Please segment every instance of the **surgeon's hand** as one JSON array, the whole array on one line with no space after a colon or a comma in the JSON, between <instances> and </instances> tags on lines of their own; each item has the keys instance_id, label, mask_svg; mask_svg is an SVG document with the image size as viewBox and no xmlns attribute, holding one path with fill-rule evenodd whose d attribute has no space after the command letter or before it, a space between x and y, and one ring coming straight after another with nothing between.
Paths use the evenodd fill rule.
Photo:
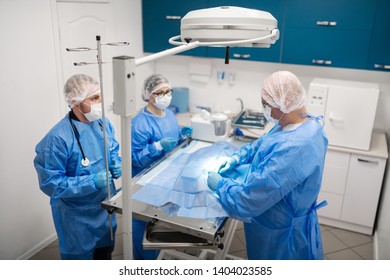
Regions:
<instances>
[{"instance_id":1,"label":"surgeon's hand","mask_svg":"<svg viewBox=\"0 0 390 280\"><path fill-rule=\"evenodd\" d=\"M122 174L122 170L121 165L118 161L114 160L112 160L109 168L113 178L116 179L118 179Z\"/></svg>"},{"instance_id":2,"label":"surgeon's hand","mask_svg":"<svg viewBox=\"0 0 390 280\"><path fill-rule=\"evenodd\" d=\"M97 188L99 189L107 187L106 175L106 171L105 169L101 171L94 175L93 180L96 187ZM110 172L108 172L109 177L109 181L111 181L112 180L112 176Z\"/></svg>"},{"instance_id":3,"label":"surgeon's hand","mask_svg":"<svg viewBox=\"0 0 390 280\"><path fill-rule=\"evenodd\" d=\"M234 168L238 163L236 159L234 157L230 157L219 167L218 172L218 173L222 174L223 173Z\"/></svg>"},{"instance_id":4,"label":"surgeon's hand","mask_svg":"<svg viewBox=\"0 0 390 280\"><path fill-rule=\"evenodd\" d=\"M162 147L165 152L168 152L174 149L174 148L178 143L178 139L169 137L167 137L160 140L160 143Z\"/></svg>"},{"instance_id":5,"label":"surgeon's hand","mask_svg":"<svg viewBox=\"0 0 390 280\"><path fill-rule=\"evenodd\" d=\"M222 178L219 174L215 172L209 171L208 174L207 182L208 186L211 190L216 191L217 186L219 182Z\"/></svg>"},{"instance_id":6,"label":"surgeon's hand","mask_svg":"<svg viewBox=\"0 0 390 280\"><path fill-rule=\"evenodd\" d=\"M193 130L191 127L185 126L181 129L181 135L184 137L191 137Z\"/></svg>"}]
</instances>

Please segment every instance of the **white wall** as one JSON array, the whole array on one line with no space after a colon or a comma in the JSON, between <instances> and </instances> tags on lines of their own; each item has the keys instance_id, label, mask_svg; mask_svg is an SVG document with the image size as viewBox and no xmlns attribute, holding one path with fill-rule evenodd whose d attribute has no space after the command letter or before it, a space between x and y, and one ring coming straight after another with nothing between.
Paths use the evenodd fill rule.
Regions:
<instances>
[{"instance_id":1,"label":"white wall","mask_svg":"<svg viewBox=\"0 0 390 280\"><path fill-rule=\"evenodd\" d=\"M62 95L63 79L61 71L62 67L58 49L59 39L55 0L0 0L0 35L1 39L0 66L0 89L3 107L0 111L1 140L0 145L1 162L0 167L0 259L23 259L27 258L56 238L48 197L40 191L36 174L33 164L35 146L51 127L61 119L67 110ZM142 35L141 0L114 0L113 5L115 37L120 41L128 41L132 44L124 51L117 49L116 55L142 56ZM151 71L149 66L141 69L136 81L141 85L146 75Z\"/></svg>"}]
</instances>

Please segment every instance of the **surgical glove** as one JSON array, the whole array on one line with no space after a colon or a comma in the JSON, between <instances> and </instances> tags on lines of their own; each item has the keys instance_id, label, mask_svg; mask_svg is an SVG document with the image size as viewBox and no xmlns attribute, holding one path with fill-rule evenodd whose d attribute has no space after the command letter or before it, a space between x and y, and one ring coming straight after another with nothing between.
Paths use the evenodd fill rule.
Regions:
<instances>
[{"instance_id":1,"label":"surgical glove","mask_svg":"<svg viewBox=\"0 0 390 280\"><path fill-rule=\"evenodd\" d=\"M97 188L99 189L107 187L106 176L106 170L103 170L98 173L94 175L93 180L96 187ZM109 177L109 181L113 180L112 179L111 173L109 171L108 173Z\"/></svg>"},{"instance_id":2,"label":"surgical glove","mask_svg":"<svg viewBox=\"0 0 390 280\"><path fill-rule=\"evenodd\" d=\"M165 152L168 152L174 149L174 147L178 144L178 140L179 139L168 137L161 139L160 142L161 146Z\"/></svg>"},{"instance_id":3,"label":"surgical glove","mask_svg":"<svg viewBox=\"0 0 390 280\"><path fill-rule=\"evenodd\" d=\"M191 127L185 126L181 129L181 135L184 137L191 137L193 130Z\"/></svg>"},{"instance_id":4,"label":"surgical glove","mask_svg":"<svg viewBox=\"0 0 390 280\"><path fill-rule=\"evenodd\" d=\"M113 161L112 159L111 164L109 168L113 178L116 179L117 179L122 176L122 171L121 164L118 162L114 160Z\"/></svg>"},{"instance_id":5,"label":"surgical glove","mask_svg":"<svg viewBox=\"0 0 390 280\"><path fill-rule=\"evenodd\" d=\"M219 182L222 178L218 173L209 171L208 174L207 182L208 186L211 190L216 191L216 189L218 185Z\"/></svg>"},{"instance_id":6,"label":"surgical glove","mask_svg":"<svg viewBox=\"0 0 390 280\"><path fill-rule=\"evenodd\" d=\"M220 173L220 174L232 169L238 164L237 160L233 157L229 157L220 167L219 166L218 173Z\"/></svg>"}]
</instances>

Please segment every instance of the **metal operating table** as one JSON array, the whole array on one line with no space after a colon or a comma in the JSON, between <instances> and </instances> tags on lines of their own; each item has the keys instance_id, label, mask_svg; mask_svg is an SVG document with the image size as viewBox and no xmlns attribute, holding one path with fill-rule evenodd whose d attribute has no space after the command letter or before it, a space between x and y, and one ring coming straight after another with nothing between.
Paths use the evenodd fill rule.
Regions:
<instances>
[{"instance_id":1,"label":"metal operating table","mask_svg":"<svg viewBox=\"0 0 390 280\"><path fill-rule=\"evenodd\" d=\"M230 246L238 221L224 217L212 219L200 219L174 216L170 217L164 212L156 207L135 200L131 200L133 211L133 218L149 222L144 235L143 245L144 249L162 249L195 248L212 248L215 252L215 259L223 259L227 257L227 252ZM160 172L164 168L179 154L183 152L193 152L200 148L210 146L212 143L195 140L186 140L177 148L147 170L133 178L133 189L132 193L134 193ZM114 212L122 214L122 191L120 190L109 200L102 201L102 206L110 212Z\"/></svg>"}]
</instances>

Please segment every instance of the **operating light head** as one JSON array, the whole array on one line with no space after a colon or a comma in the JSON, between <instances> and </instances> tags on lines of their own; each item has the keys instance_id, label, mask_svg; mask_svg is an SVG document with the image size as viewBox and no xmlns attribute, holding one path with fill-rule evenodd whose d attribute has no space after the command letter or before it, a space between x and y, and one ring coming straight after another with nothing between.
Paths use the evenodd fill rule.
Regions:
<instances>
[{"instance_id":1,"label":"operating light head","mask_svg":"<svg viewBox=\"0 0 390 280\"><path fill-rule=\"evenodd\" d=\"M217 7L205 9L195 10L188 13L181 19L181 35L174 37L169 40L174 45L186 44L190 42L199 41L199 46L235 46L254 47L267 48L278 40L279 36L279 31L277 27L277 20L269 13L264 11L252 9L230 6ZM181 42L174 41L180 37Z\"/></svg>"}]
</instances>

